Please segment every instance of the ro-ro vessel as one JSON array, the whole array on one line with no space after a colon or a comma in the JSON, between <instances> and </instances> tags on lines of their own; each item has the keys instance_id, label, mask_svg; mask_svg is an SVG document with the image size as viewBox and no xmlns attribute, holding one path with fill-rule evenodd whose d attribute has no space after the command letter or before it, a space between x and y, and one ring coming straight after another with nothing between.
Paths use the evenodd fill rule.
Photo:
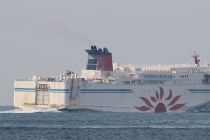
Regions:
<instances>
[{"instance_id":1,"label":"ro-ro vessel","mask_svg":"<svg viewBox=\"0 0 210 140\"><path fill-rule=\"evenodd\" d=\"M194 64L153 65L147 66L122 65L112 62L112 53L105 48L103 49L99 49L95 46L91 46L91 48L86 51L88 55L87 65L85 70L82 70L81 75L77 76L74 72L68 70L63 74L56 77L48 78L42 78L34 75L33 78L26 80L22 79L14 81L14 106L20 108L47 108L70 109L87 109L103 111L126 112L169 112L192 111L210 111L210 65L206 64L200 64L199 55L195 54L193 56L194 60Z\"/></svg>"}]
</instances>

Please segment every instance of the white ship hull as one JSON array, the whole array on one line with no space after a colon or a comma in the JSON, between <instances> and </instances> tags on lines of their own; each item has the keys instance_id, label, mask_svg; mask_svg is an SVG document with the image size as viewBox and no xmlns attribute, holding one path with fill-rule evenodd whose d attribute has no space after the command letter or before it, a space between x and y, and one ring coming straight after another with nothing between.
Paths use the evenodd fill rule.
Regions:
<instances>
[{"instance_id":1,"label":"white ship hull","mask_svg":"<svg viewBox=\"0 0 210 140\"><path fill-rule=\"evenodd\" d=\"M140 85L129 86L111 85L88 85L80 90L80 108L104 111L125 112L175 112L188 111L188 110L192 111L210 111L210 108L203 107L203 109L195 110L202 105L204 105L210 101L210 85L187 85L165 86L155 86L147 85L149 86L144 85L140 86ZM166 107L162 110L157 107L161 103ZM163 89L163 93L159 93L161 88ZM158 92L156 96L156 91ZM153 99L152 101L151 96ZM171 89L171 94L170 92Z\"/></svg>"}]
</instances>

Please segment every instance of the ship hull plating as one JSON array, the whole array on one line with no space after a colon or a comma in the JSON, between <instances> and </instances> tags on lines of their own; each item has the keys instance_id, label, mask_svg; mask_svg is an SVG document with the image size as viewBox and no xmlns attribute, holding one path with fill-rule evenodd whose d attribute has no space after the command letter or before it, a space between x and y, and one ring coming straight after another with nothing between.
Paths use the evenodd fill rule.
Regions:
<instances>
[{"instance_id":1,"label":"ship hull plating","mask_svg":"<svg viewBox=\"0 0 210 140\"><path fill-rule=\"evenodd\" d=\"M104 111L125 112L172 112L195 111L210 111L210 107L207 105L210 101L210 85L201 85L194 86L196 85L180 85L172 86L174 85L161 86L141 85L125 86L123 87L119 85L91 85L87 85L80 89L80 108Z\"/></svg>"}]
</instances>

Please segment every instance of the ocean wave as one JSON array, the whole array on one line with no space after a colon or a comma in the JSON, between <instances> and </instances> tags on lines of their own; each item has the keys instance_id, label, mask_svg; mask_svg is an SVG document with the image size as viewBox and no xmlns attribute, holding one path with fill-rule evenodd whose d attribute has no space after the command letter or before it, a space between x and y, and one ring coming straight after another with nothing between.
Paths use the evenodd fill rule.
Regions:
<instances>
[{"instance_id":1,"label":"ocean wave","mask_svg":"<svg viewBox=\"0 0 210 140\"><path fill-rule=\"evenodd\" d=\"M22 128L41 129L39 128L48 129L210 129L210 126L199 125L183 126L160 126L156 125L144 126L140 125L142 126L126 126L108 125L109 126L103 125L96 125L80 126L76 126L58 125L32 125L34 124L28 125L14 125L10 124L12 125L1 125L0 128Z\"/></svg>"},{"instance_id":2,"label":"ocean wave","mask_svg":"<svg viewBox=\"0 0 210 140\"><path fill-rule=\"evenodd\" d=\"M106 126L98 125L95 125L91 126L84 126L78 127L84 129L90 128L95 129L123 129L130 128L143 129L147 128L156 129L189 129L204 128L210 128L210 126L199 125L185 126L165 126L155 125L151 125L147 126L149 125L144 126L140 125L142 126L113 126L115 125L111 126Z\"/></svg>"},{"instance_id":3,"label":"ocean wave","mask_svg":"<svg viewBox=\"0 0 210 140\"><path fill-rule=\"evenodd\" d=\"M10 110L0 111L0 113L37 113L41 112L39 113L44 112L42 113L47 112L56 112L54 113L58 112L62 112L56 109L44 109L40 110L34 109L12 109L14 110Z\"/></svg>"}]
</instances>

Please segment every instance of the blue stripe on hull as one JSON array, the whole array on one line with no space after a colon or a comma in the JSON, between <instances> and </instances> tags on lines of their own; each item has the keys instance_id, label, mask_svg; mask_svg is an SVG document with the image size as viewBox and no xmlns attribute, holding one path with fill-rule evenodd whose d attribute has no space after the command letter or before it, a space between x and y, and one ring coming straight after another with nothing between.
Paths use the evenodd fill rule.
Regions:
<instances>
[{"instance_id":1,"label":"blue stripe on hull","mask_svg":"<svg viewBox=\"0 0 210 140\"><path fill-rule=\"evenodd\" d=\"M19 92L33 92L40 91L42 90L37 90L34 88L15 88L14 91ZM57 93L70 93L70 90L68 89L49 89L50 92Z\"/></svg>"},{"instance_id":2,"label":"blue stripe on hull","mask_svg":"<svg viewBox=\"0 0 210 140\"><path fill-rule=\"evenodd\" d=\"M193 93L210 93L210 90L209 92L199 91L197 92L190 92Z\"/></svg>"},{"instance_id":3,"label":"blue stripe on hull","mask_svg":"<svg viewBox=\"0 0 210 140\"><path fill-rule=\"evenodd\" d=\"M88 93L86 94L93 93L99 94L102 93L107 93L110 94L108 93L115 94L115 93L120 94L131 93L133 92L79 92L82 93Z\"/></svg>"},{"instance_id":4,"label":"blue stripe on hull","mask_svg":"<svg viewBox=\"0 0 210 140\"><path fill-rule=\"evenodd\" d=\"M80 93L133 93L132 90L128 89L82 89L81 88ZM33 92L40 91L35 89L36 88L15 88L14 90L18 92ZM57 93L70 93L70 89L49 89L50 92Z\"/></svg>"},{"instance_id":5,"label":"blue stripe on hull","mask_svg":"<svg viewBox=\"0 0 210 140\"><path fill-rule=\"evenodd\" d=\"M80 93L133 93L132 90L128 89L82 89L81 88Z\"/></svg>"},{"instance_id":6,"label":"blue stripe on hull","mask_svg":"<svg viewBox=\"0 0 210 140\"><path fill-rule=\"evenodd\" d=\"M210 93L210 89L190 89L188 90L192 93Z\"/></svg>"}]
</instances>

